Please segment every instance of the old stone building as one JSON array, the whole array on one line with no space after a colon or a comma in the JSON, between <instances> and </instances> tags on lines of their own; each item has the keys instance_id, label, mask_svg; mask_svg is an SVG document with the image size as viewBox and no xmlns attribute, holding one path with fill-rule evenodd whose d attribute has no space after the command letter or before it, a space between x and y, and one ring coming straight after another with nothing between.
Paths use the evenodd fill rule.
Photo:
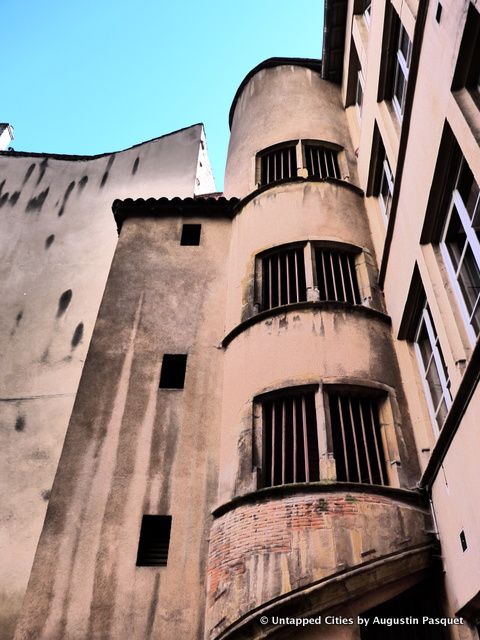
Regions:
<instances>
[{"instance_id":1,"label":"old stone building","mask_svg":"<svg viewBox=\"0 0 480 640\"><path fill-rule=\"evenodd\" d=\"M214 194L199 125L165 138L164 154L180 149L177 166L159 180L135 182L138 149L153 150L154 141L127 151L114 188L102 194L102 207L112 206L118 237L108 278L98 279L96 300L84 294L81 311L65 317L77 289L69 278L92 276L76 272L92 235L85 226L62 215L71 202L95 224L100 190L113 170L109 157L81 160L97 172L85 187L97 189L83 205L80 183L86 169L64 159L45 184L41 167L55 164L9 153L0 155L9 183L2 185L2 205L12 215L8 230L31 263L26 273L38 314L44 283L37 265L55 219L64 222L66 271L53 262L48 281L56 284L44 320L29 329L36 345L22 344L11 384L18 384L21 368L33 369L30 396L70 393L53 432L47 429L57 416L41 403L27 415L27 392L12 386L9 418L11 439L29 435L28 425L39 423L35 451L41 451L48 434L51 460L62 443L62 426L71 415L14 639L242 639L246 638L476 640L480 605L480 520L477 475L480 351L479 139L480 7L468 0L326 0L323 60L272 58L256 66L239 85L230 112L230 138L223 194ZM28 482L23 476L37 458L27 439L16 443L24 469L16 481L15 518L24 518L22 490L31 501L43 490L39 468ZM19 307L18 261L11 247L11 301L2 330L6 340L20 340L26 306ZM88 310L91 341L76 394L81 362L70 365L89 335L72 342ZM71 290L66 302L54 292ZM20 549L31 562L31 545ZM100 238L94 255L103 256ZM63 374L72 365L70 383Z\"/></svg>"}]
</instances>

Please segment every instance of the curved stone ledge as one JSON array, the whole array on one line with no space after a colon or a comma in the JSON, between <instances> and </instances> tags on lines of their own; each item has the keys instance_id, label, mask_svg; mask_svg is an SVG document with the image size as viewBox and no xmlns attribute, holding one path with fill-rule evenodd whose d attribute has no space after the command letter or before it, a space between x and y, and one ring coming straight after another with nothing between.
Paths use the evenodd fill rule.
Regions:
<instances>
[{"instance_id":1,"label":"curved stone ledge","mask_svg":"<svg viewBox=\"0 0 480 640\"><path fill-rule=\"evenodd\" d=\"M221 344L224 348L228 346L234 338L250 327L272 317L284 315L301 310L342 311L346 311L376 319L388 325L392 325L390 317L382 312L363 305L355 305L347 302L325 301L305 301L291 304L284 305L263 311L245 320L234 327L223 339Z\"/></svg>"},{"instance_id":2,"label":"curved stone ledge","mask_svg":"<svg viewBox=\"0 0 480 640\"><path fill-rule=\"evenodd\" d=\"M347 492L338 482L333 490L317 487L285 496L281 493L286 487L279 487L277 497L259 491L251 501L241 503L237 500L231 509L217 509L211 531L208 566L208 628L212 638L220 637L227 628L276 599L289 597L295 592L309 588L316 583L348 573L354 569L417 548L432 544L430 516L427 510L406 500L408 491L374 487L369 491L356 490L350 485Z\"/></svg>"},{"instance_id":3,"label":"curved stone ledge","mask_svg":"<svg viewBox=\"0 0 480 640\"><path fill-rule=\"evenodd\" d=\"M342 187L356 194L362 199L364 196L364 192L361 188L347 180L333 177L320 178L317 176L310 176L306 177L296 176L294 177L281 179L259 187L255 189L240 199L235 205L233 209L233 216L238 215L247 204L265 192L287 184L304 183L319 183L331 184Z\"/></svg>"},{"instance_id":4,"label":"curved stone ledge","mask_svg":"<svg viewBox=\"0 0 480 640\"><path fill-rule=\"evenodd\" d=\"M391 486L337 481L319 481L317 482L293 483L264 488L238 496L214 509L212 515L217 518L243 504L256 504L271 500L283 498L292 495L297 495L307 493L325 493L342 492L379 495L414 506L427 509L428 505L427 495L418 490L409 490Z\"/></svg>"}]
</instances>

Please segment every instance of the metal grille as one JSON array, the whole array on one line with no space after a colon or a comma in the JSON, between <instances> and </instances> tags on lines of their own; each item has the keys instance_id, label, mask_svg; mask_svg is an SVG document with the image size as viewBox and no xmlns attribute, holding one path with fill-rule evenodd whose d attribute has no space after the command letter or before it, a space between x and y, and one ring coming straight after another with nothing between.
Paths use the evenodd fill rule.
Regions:
<instances>
[{"instance_id":1,"label":"metal grille","mask_svg":"<svg viewBox=\"0 0 480 640\"><path fill-rule=\"evenodd\" d=\"M367 397L360 397L334 393L329 393L329 402L334 455L336 466L337 480L373 484L388 484L385 462L380 431L377 400Z\"/></svg>"},{"instance_id":2,"label":"metal grille","mask_svg":"<svg viewBox=\"0 0 480 640\"><path fill-rule=\"evenodd\" d=\"M355 258L354 254L317 247L315 250L315 257L317 284L321 301L337 301L348 302L352 304L361 304L361 300L357 281L355 265Z\"/></svg>"},{"instance_id":3,"label":"metal grille","mask_svg":"<svg viewBox=\"0 0 480 640\"><path fill-rule=\"evenodd\" d=\"M263 309L265 310L279 306L307 300L306 299L306 291L305 268L303 247L301 247L270 254L262 259L262 295Z\"/></svg>"},{"instance_id":4,"label":"metal grille","mask_svg":"<svg viewBox=\"0 0 480 640\"><path fill-rule=\"evenodd\" d=\"M172 516L144 515L142 521L138 551L136 566L167 566L168 553Z\"/></svg>"},{"instance_id":5,"label":"metal grille","mask_svg":"<svg viewBox=\"0 0 480 640\"><path fill-rule=\"evenodd\" d=\"M290 483L319 481L319 458L317 426L314 397L314 392L298 392L264 401L262 405L264 442L263 449L263 483L266 487Z\"/></svg>"},{"instance_id":6,"label":"metal grille","mask_svg":"<svg viewBox=\"0 0 480 640\"><path fill-rule=\"evenodd\" d=\"M338 162L338 152L330 148L319 145L305 143L304 148L305 158L307 171L309 176L313 176L321 178L341 178Z\"/></svg>"},{"instance_id":7,"label":"metal grille","mask_svg":"<svg viewBox=\"0 0 480 640\"><path fill-rule=\"evenodd\" d=\"M263 153L260 157L260 185L262 186L279 180L291 178L297 176L296 146L288 146L288 147L278 148L269 152Z\"/></svg>"}]
</instances>

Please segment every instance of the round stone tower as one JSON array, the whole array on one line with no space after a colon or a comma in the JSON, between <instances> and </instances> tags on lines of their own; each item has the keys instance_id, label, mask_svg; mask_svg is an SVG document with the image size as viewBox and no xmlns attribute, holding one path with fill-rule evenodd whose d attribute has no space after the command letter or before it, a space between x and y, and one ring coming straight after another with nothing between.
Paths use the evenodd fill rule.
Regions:
<instances>
[{"instance_id":1,"label":"round stone tower","mask_svg":"<svg viewBox=\"0 0 480 640\"><path fill-rule=\"evenodd\" d=\"M224 347L224 389L218 502L210 538L207 622L207 638L257 638L289 632L277 621L284 616L356 616L417 582L430 562L431 548L427 510L414 487L419 473L411 427L394 352L390 324L377 283L377 266L338 86L322 79L319 60L275 59L265 61L248 74L237 91L230 113L231 134L225 179L225 194L241 198L233 219L229 260ZM323 637L318 626L298 638ZM358 633L355 621L350 627L352 639ZM338 637L330 626L328 638Z\"/></svg>"}]
</instances>

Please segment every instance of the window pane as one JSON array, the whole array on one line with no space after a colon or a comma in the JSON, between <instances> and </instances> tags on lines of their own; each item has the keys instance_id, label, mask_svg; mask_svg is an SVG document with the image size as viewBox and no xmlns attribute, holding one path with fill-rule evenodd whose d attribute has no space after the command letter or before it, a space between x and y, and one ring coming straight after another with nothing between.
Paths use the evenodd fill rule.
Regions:
<instances>
[{"instance_id":1,"label":"window pane","mask_svg":"<svg viewBox=\"0 0 480 640\"><path fill-rule=\"evenodd\" d=\"M466 240L466 235L459 216L455 206L454 206L445 236L445 243L453 265L456 271L458 268Z\"/></svg>"},{"instance_id":2,"label":"window pane","mask_svg":"<svg viewBox=\"0 0 480 640\"><path fill-rule=\"evenodd\" d=\"M472 173L466 161L463 158L462 166L457 184L457 189L468 212L470 219L472 219L474 215L478 200L479 192L479 188L475 181Z\"/></svg>"},{"instance_id":3,"label":"window pane","mask_svg":"<svg viewBox=\"0 0 480 640\"><path fill-rule=\"evenodd\" d=\"M458 280L464 300L470 315L471 315L474 310L480 291L480 270L470 246L468 244L465 254L458 276Z\"/></svg>"}]
</instances>

